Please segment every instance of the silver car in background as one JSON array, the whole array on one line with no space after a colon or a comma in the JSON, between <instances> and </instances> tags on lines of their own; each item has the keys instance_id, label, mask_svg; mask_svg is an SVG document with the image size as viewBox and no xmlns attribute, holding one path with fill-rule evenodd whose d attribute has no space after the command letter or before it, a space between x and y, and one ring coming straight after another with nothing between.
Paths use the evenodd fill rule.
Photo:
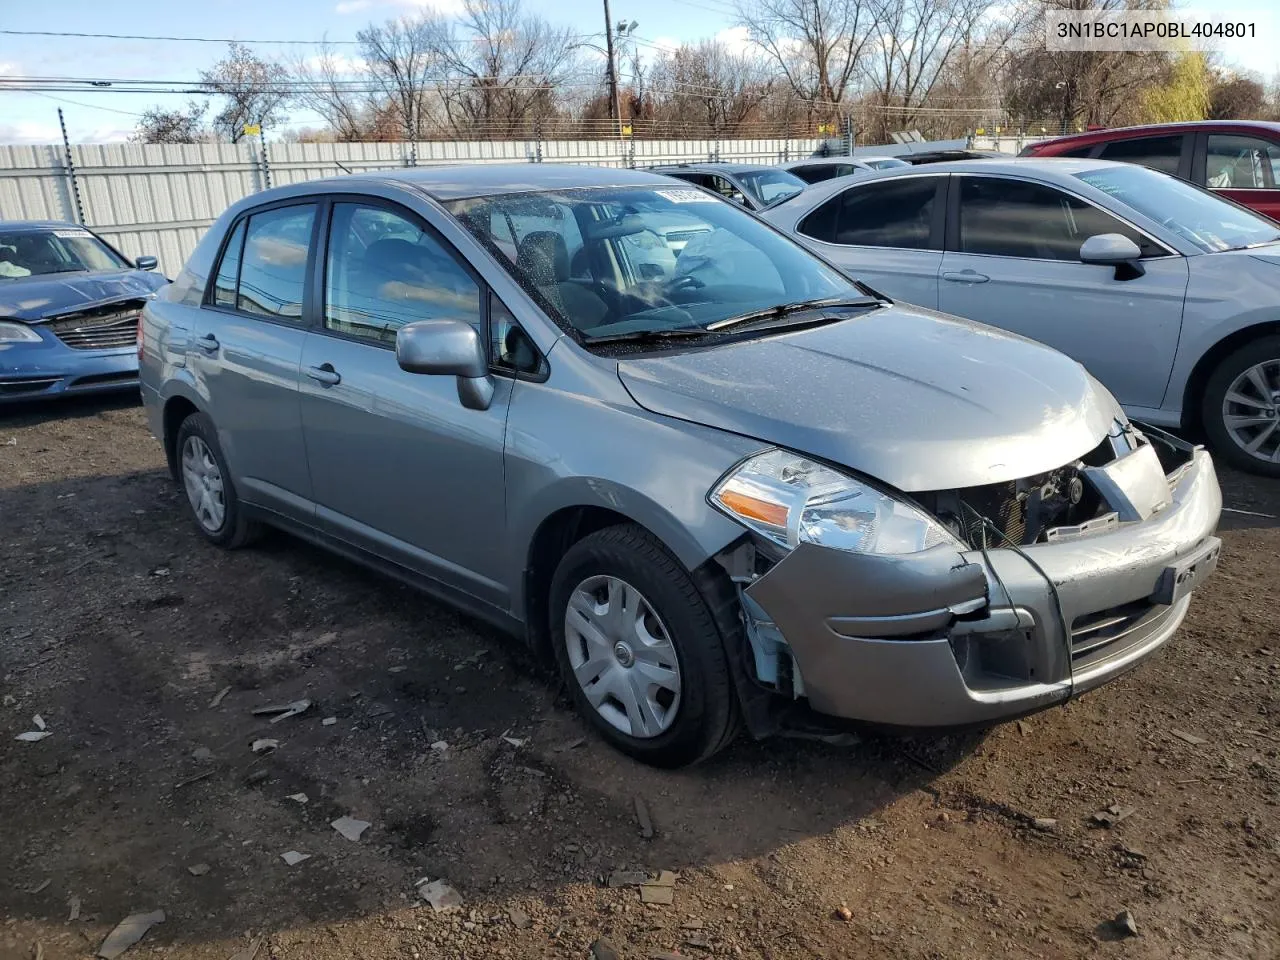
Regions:
<instances>
[{"instance_id":1,"label":"silver car in background","mask_svg":"<svg viewBox=\"0 0 1280 960\"><path fill-rule=\"evenodd\" d=\"M834 157L812 157L780 164L780 168L793 174L809 184L817 183L840 177L850 176L858 173L882 170L908 168L912 165L896 157Z\"/></svg>"},{"instance_id":2,"label":"silver car in background","mask_svg":"<svg viewBox=\"0 0 1280 960\"><path fill-rule=\"evenodd\" d=\"M1220 491L1206 451L1131 425L1107 391L1074 360L1018 336L881 299L737 206L666 178L634 171L527 165L424 168L296 184L254 195L229 208L144 315L141 345L144 406L202 535L227 548L246 544L268 523L420 586L520 636L555 660L581 711L606 739L635 757L660 765L690 764L725 746L743 723L757 737L820 714L911 727L983 724L1059 704L1136 666L1175 634L1195 589L1217 564ZM675 222L697 233L666 257L653 254Z\"/></svg>"},{"instance_id":3,"label":"silver car in background","mask_svg":"<svg viewBox=\"0 0 1280 960\"><path fill-rule=\"evenodd\" d=\"M997 326L1051 345L1081 362L1106 385L1132 417L1158 426L1202 430L1215 454L1239 468L1280 477L1280 225L1185 181L1143 167L1097 160L1027 159L962 161L866 175L816 186L761 215L845 270L889 296Z\"/></svg>"}]
</instances>

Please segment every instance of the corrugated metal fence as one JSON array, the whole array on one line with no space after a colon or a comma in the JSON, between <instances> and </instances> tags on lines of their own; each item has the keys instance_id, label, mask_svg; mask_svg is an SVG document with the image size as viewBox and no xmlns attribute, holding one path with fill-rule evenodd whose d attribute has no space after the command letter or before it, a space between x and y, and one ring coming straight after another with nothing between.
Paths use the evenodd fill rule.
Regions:
<instances>
[{"instance_id":1,"label":"corrugated metal fence","mask_svg":"<svg viewBox=\"0 0 1280 960\"><path fill-rule=\"evenodd\" d=\"M715 160L772 163L811 155L822 148L824 140L627 140L302 144L269 144L264 155L256 143L176 145L72 145L69 168L63 146L0 146L0 219L79 220L96 230L131 257L146 253L158 255L164 273L174 276L207 227L231 203L266 187L373 170L452 163L544 162L643 167L654 163Z\"/></svg>"}]
</instances>

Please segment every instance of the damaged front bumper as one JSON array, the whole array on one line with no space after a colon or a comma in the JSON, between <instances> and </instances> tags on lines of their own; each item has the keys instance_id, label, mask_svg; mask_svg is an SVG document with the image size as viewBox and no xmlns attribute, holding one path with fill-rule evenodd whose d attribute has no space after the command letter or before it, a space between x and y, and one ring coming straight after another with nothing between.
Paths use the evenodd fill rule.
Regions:
<instances>
[{"instance_id":1,"label":"damaged front bumper","mask_svg":"<svg viewBox=\"0 0 1280 960\"><path fill-rule=\"evenodd\" d=\"M1020 547L962 551L943 546L903 557L855 554L803 543L742 591L744 613L760 679L807 698L812 709L835 716L897 726L940 727L979 724L1030 713L1096 687L1137 665L1171 638L1187 612L1191 591L1216 567L1220 546L1215 533L1221 508L1221 495L1211 457L1199 448L1170 480L1168 504L1143 519L1120 523L1087 535Z\"/></svg>"}]
</instances>

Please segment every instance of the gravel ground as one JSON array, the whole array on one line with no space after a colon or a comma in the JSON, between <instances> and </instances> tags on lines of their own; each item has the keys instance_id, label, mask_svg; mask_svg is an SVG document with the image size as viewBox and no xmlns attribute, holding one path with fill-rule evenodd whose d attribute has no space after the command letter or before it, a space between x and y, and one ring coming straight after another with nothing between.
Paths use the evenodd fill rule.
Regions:
<instances>
[{"instance_id":1,"label":"gravel ground","mask_svg":"<svg viewBox=\"0 0 1280 960\"><path fill-rule=\"evenodd\" d=\"M0 958L87 958L125 915L163 909L166 918L124 957L311 959L585 957L602 937L623 957L1259 957L1279 957L1280 733L1273 721L1280 670L1280 521L1235 512L1224 517L1225 558L1175 642L1142 669L1070 705L977 735L900 739L869 736L851 747L784 739L740 743L705 766L671 774L640 767L602 745L572 715L550 676L508 640L411 591L280 534L236 554L207 547L190 525L137 405L121 399L0 413ZM1280 484L1227 474L1225 502L1241 509L1280 516ZM673 871L670 905L643 903L664 889L606 885L616 871ZM418 899L415 881L442 878L463 897L462 910L439 914ZM273 724L254 707L310 699L308 711ZM345 814L372 824L352 843L329 826ZM1093 824L1091 815L1113 803L1133 811L1110 828ZM650 812L655 836L643 837L634 811L637 796ZM39 714L51 737L18 743ZM1128 909L1138 934L1127 937L1111 920ZM274 753L252 753L257 738L279 740ZM310 857L291 867L280 856L292 850Z\"/></svg>"}]
</instances>

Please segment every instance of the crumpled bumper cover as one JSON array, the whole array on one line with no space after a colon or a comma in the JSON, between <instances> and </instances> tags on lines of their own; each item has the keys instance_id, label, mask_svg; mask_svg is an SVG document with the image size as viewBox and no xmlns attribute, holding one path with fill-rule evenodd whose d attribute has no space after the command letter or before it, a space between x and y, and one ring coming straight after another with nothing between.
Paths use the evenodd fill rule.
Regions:
<instances>
[{"instance_id":1,"label":"crumpled bumper cover","mask_svg":"<svg viewBox=\"0 0 1280 960\"><path fill-rule=\"evenodd\" d=\"M40 343L22 342L0 345L0 405L64 395L93 393L138 388L138 361L136 347L127 347L104 350L77 350L67 347L41 326L32 327L43 338Z\"/></svg>"},{"instance_id":2,"label":"crumpled bumper cover","mask_svg":"<svg viewBox=\"0 0 1280 960\"><path fill-rule=\"evenodd\" d=\"M1221 495L1211 457L1199 448L1171 491L1171 505L1147 519L1082 538L1008 549L960 552L944 546L906 557L865 556L803 543L745 590L789 645L811 707L831 715L898 726L941 727L986 723L1043 709L1102 684L1142 662L1170 638L1184 619L1192 590L1215 568L1220 545L1214 535L1221 510Z\"/></svg>"}]
</instances>

